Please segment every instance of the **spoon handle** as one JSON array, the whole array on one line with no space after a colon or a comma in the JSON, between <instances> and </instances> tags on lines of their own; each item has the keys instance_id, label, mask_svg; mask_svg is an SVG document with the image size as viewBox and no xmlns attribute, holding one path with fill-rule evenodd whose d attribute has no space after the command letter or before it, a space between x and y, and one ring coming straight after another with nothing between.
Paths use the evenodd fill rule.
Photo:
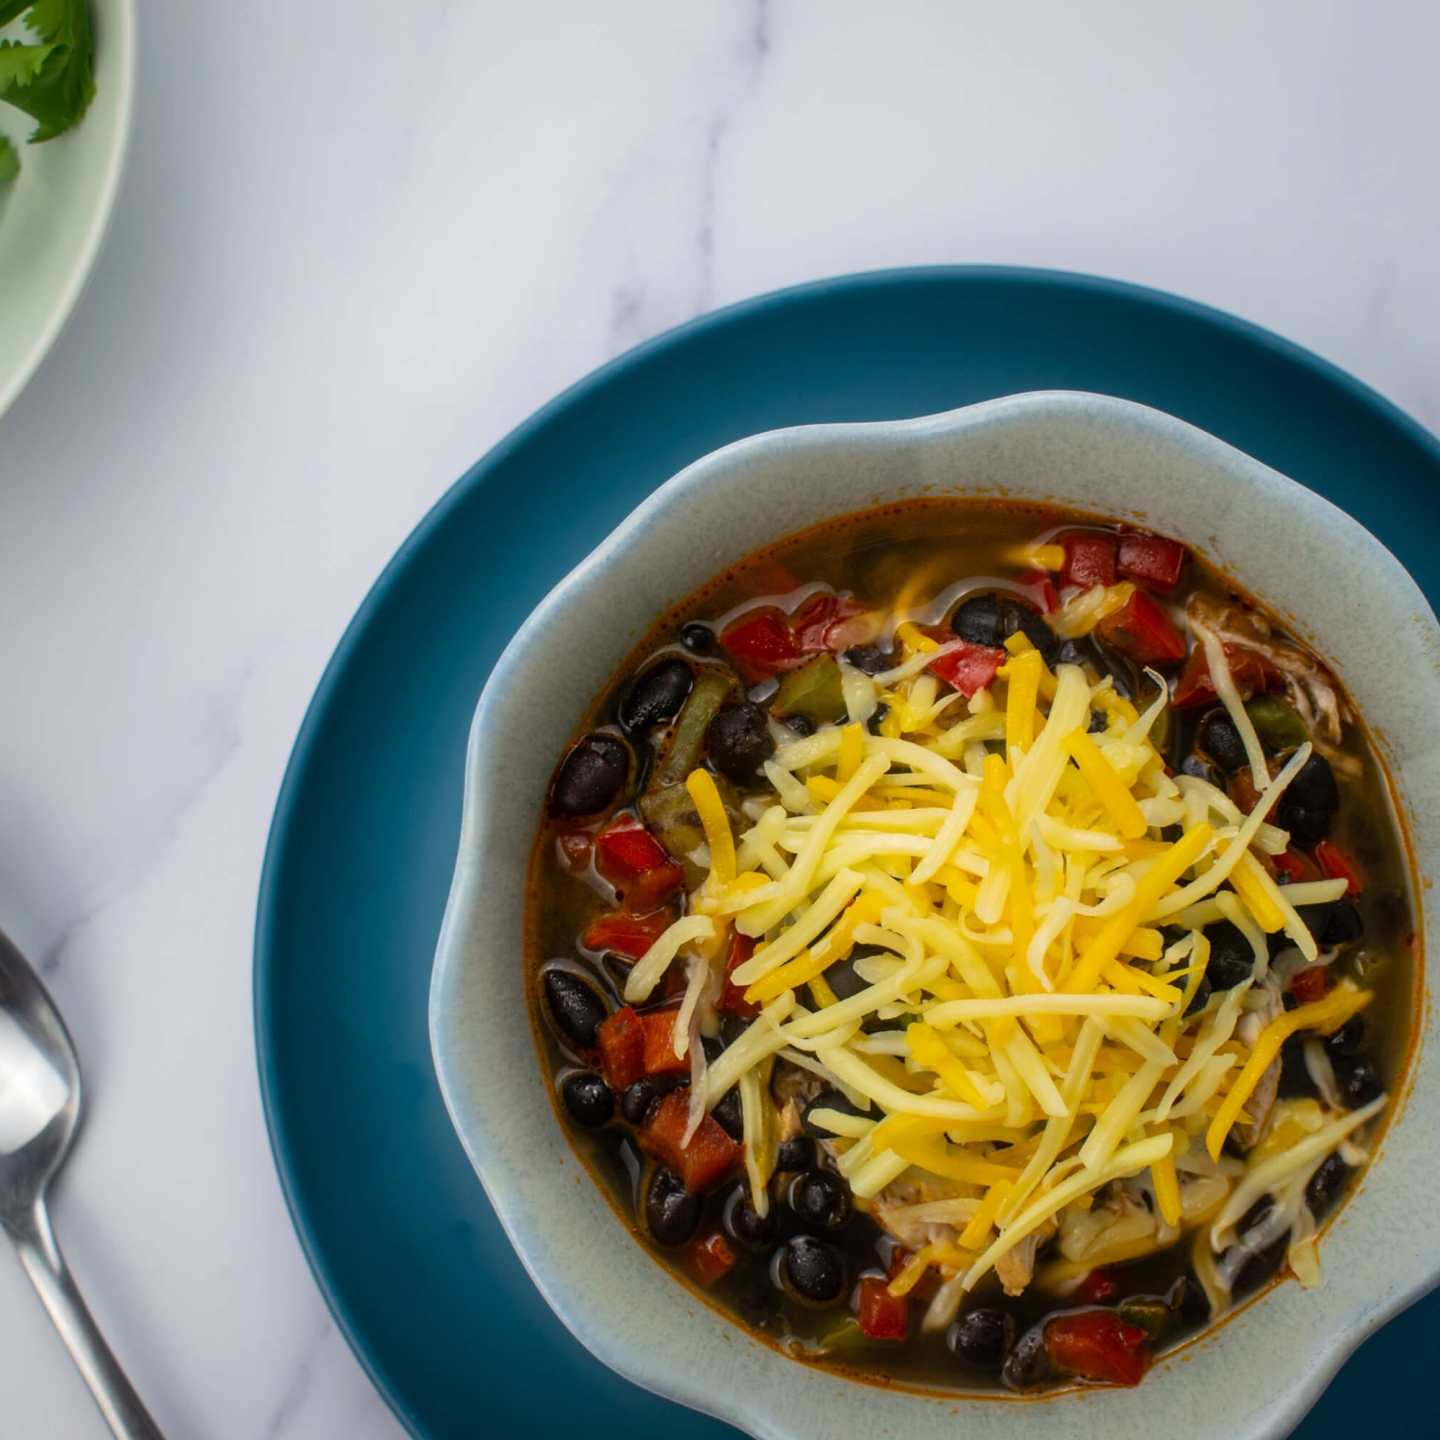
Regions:
<instances>
[{"instance_id":1,"label":"spoon handle","mask_svg":"<svg viewBox=\"0 0 1440 1440\"><path fill-rule=\"evenodd\" d=\"M28 1217L7 1227L19 1257L75 1361L105 1419L117 1440L164 1440L104 1338L89 1311L59 1250L42 1196Z\"/></svg>"}]
</instances>

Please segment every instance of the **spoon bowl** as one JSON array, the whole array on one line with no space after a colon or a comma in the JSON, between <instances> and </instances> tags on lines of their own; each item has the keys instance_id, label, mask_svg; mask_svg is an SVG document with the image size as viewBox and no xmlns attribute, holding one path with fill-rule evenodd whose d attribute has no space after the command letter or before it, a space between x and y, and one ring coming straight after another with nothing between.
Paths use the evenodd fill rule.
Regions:
<instances>
[{"instance_id":1,"label":"spoon bowl","mask_svg":"<svg viewBox=\"0 0 1440 1440\"><path fill-rule=\"evenodd\" d=\"M4 933L0 931L0 1222L77 1364L112 1432L121 1440L164 1440L96 1325L70 1273L52 1232L45 1200L48 1184L65 1160L79 1124L82 1093L78 1056L62 1017L33 967Z\"/></svg>"}]
</instances>

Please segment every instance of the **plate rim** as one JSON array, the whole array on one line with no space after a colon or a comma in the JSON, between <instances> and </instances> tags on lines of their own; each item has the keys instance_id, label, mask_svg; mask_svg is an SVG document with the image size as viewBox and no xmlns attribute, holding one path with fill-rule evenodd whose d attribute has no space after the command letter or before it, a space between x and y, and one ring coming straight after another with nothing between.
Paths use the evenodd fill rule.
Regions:
<instances>
[{"instance_id":1,"label":"plate rim","mask_svg":"<svg viewBox=\"0 0 1440 1440\"><path fill-rule=\"evenodd\" d=\"M294 1233L331 1316L359 1364L396 1417L417 1440L430 1440L421 1420L401 1398L355 1326L346 1297L333 1274L291 1152L273 1037L267 1025L276 955L277 899L300 792L322 725L352 657L398 579L476 485L571 406L623 372L692 337L739 322L756 313L852 291L939 282L1024 284L1068 292L1075 291L1140 304L1218 328L1319 376L1386 421L1440 466L1440 438L1380 393L1328 359L1264 327L1217 308L1155 288L1081 272L1023 266L954 264L873 269L813 280L748 297L683 322L606 361L566 387L505 434L440 495L415 524L370 585L326 663L298 727L277 796L267 837L257 894L252 955L252 1014L259 1088L267 1138Z\"/></svg>"},{"instance_id":2,"label":"plate rim","mask_svg":"<svg viewBox=\"0 0 1440 1440\"><path fill-rule=\"evenodd\" d=\"M112 225L127 166L134 120L134 105L137 64L137 0L98 0L115 8L107 23L113 27L113 38L106 38L107 58L118 62L113 82L118 90L117 121L111 139L103 181L89 218L85 240L41 327L36 332L25 355L6 380L0 381L0 419L8 412L40 370L75 313L92 276Z\"/></svg>"}]
</instances>

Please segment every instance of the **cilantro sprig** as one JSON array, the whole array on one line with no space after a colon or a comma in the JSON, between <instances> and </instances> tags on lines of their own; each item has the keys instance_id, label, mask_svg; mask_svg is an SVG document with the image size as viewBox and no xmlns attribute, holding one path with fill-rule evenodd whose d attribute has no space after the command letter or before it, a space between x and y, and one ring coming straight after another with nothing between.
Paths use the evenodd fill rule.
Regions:
<instances>
[{"instance_id":1,"label":"cilantro sprig","mask_svg":"<svg viewBox=\"0 0 1440 1440\"><path fill-rule=\"evenodd\" d=\"M25 28L36 38L33 42L10 40L0 41L0 100L18 108L38 123L28 143L41 143L64 133L83 117L94 95L92 39L86 0L0 0L0 28L23 15ZM20 169L19 156L12 144L0 137L0 181L12 179Z\"/></svg>"}]
</instances>

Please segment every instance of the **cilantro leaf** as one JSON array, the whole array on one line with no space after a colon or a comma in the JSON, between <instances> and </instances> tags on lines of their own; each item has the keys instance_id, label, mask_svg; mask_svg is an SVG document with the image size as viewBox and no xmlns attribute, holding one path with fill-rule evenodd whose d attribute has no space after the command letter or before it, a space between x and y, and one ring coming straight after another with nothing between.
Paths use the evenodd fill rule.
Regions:
<instances>
[{"instance_id":1,"label":"cilantro leaf","mask_svg":"<svg viewBox=\"0 0 1440 1440\"><path fill-rule=\"evenodd\" d=\"M18 155L14 148L6 137L0 135L0 184L13 180L18 174L21 167Z\"/></svg>"},{"instance_id":2,"label":"cilantro leaf","mask_svg":"<svg viewBox=\"0 0 1440 1440\"><path fill-rule=\"evenodd\" d=\"M0 101L8 102L37 121L37 130L29 137L32 144L55 138L80 120L93 97L92 44L86 0L34 0L29 5L16 0L0 0L0 25L25 12L25 25L42 43L0 42Z\"/></svg>"}]
</instances>

